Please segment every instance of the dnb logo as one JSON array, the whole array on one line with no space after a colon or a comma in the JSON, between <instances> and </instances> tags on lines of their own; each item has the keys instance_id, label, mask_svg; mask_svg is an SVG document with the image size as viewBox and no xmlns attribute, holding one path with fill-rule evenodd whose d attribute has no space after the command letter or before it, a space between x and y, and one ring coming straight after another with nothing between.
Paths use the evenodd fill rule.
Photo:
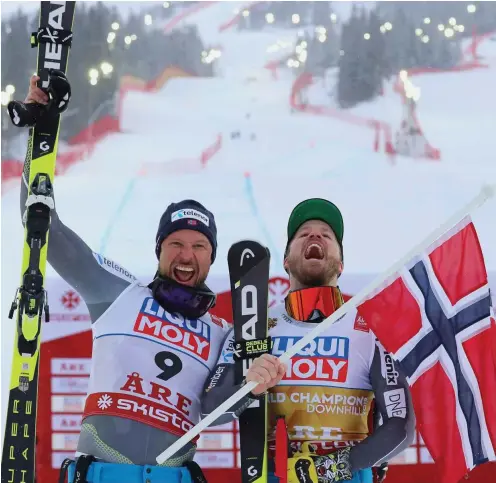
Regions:
<instances>
[{"instance_id":1,"label":"dnb logo","mask_svg":"<svg viewBox=\"0 0 496 483\"><path fill-rule=\"evenodd\" d=\"M135 332L156 338L178 348L182 351L187 353L198 359L207 361L210 353L210 326L201 320L195 319L187 319L181 316L168 313L151 297L147 297L144 301L137 318L133 330Z\"/></svg>"},{"instance_id":2,"label":"dnb logo","mask_svg":"<svg viewBox=\"0 0 496 483\"><path fill-rule=\"evenodd\" d=\"M318 337L305 346L289 361L286 373L282 380L301 381L326 381L345 382L347 377L349 349L349 339L345 337ZM273 345L272 354L278 356L282 355L300 339L299 337L273 337Z\"/></svg>"}]
</instances>

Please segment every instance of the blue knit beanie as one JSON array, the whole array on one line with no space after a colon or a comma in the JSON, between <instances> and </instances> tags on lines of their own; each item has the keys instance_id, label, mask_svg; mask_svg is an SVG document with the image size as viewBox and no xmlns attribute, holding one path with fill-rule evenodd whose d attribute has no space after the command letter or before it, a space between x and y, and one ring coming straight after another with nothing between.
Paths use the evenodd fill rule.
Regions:
<instances>
[{"instance_id":1,"label":"blue knit beanie","mask_svg":"<svg viewBox=\"0 0 496 483\"><path fill-rule=\"evenodd\" d=\"M201 204L194 200L189 199L176 203L170 204L162 216L160 220L156 238L156 256L160 259L161 245L164 239L173 232L184 229L194 230L204 234L208 239L212 247L212 255L211 259L213 264L216 256L217 242L217 232L214 215Z\"/></svg>"}]
</instances>

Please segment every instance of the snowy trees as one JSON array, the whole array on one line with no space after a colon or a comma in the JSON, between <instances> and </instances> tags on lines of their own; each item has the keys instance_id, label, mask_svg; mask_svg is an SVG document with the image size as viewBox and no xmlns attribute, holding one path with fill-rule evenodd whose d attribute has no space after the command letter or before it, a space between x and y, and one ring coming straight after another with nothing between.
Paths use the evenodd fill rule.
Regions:
<instances>
[{"instance_id":1,"label":"snowy trees","mask_svg":"<svg viewBox=\"0 0 496 483\"><path fill-rule=\"evenodd\" d=\"M388 75L390 68L388 59L385 53L386 43L384 37L380 31L381 20L374 11L370 14L354 9L349 21L342 26L341 37L341 50L337 91L339 105L344 108L350 107L358 103L372 98L381 92L383 79Z\"/></svg>"},{"instance_id":2,"label":"snowy trees","mask_svg":"<svg viewBox=\"0 0 496 483\"><path fill-rule=\"evenodd\" d=\"M460 39L462 30L453 18L449 18L449 10L442 10L442 15L446 22L446 26L428 15L441 15L438 5L431 6L428 2L388 2L379 4L376 9L370 12L355 7L348 21L341 26L341 54L337 90L339 104L343 107L350 107L358 103L372 98L381 92L383 80L403 70L419 67L424 68L440 68L445 69L455 66L461 58Z\"/></svg>"},{"instance_id":3,"label":"snowy trees","mask_svg":"<svg viewBox=\"0 0 496 483\"><path fill-rule=\"evenodd\" d=\"M192 27L175 30L167 36L157 24L162 20L170 17L172 10L179 8L172 5L166 9L160 4L159 9L149 11L155 24L149 25L145 20L145 12L131 13L124 19L115 8L108 8L104 2L81 3L77 7L73 29L75 41L70 53L68 73L73 95L69 109L64 115L64 121L61 125L61 139L67 140L106 114L112 114L115 106L113 101L123 75L129 75L149 81L155 78L168 66L175 66L198 76L212 76L213 64L202 62L202 52L205 48L196 28ZM38 29L38 15L26 15L20 12L2 20L2 59L1 86L14 86L16 90L10 97L23 100L28 88L29 78L36 70L36 50L29 47L30 34ZM2 157L7 157L9 148L8 141L18 136L21 131L11 125L4 107L2 113ZM7 100L2 97L2 103Z\"/></svg>"}]
</instances>

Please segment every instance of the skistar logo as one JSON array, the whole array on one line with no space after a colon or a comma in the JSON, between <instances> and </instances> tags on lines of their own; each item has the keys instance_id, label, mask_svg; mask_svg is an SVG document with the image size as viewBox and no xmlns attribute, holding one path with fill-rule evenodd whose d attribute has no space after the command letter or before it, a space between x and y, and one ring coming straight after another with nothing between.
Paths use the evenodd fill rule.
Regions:
<instances>
[{"instance_id":1,"label":"skistar logo","mask_svg":"<svg viewBox=\"0 0 496 483\"><path fill-rule=\"evenodd\" d=\"M61 301L63 305L66 309L71 310L75 309L80 303L81 300L78 294L72 290L69 290L65 292L61 298Z\"/></svg>"},{"instance_id":2,"label":"skistar logo","mask_svg":"<svg viewBox=\"0 0 496 483\"><path fill-rule=\"evenodd\" d=\"M105 410L111 406L113 402L112 398L107 394L103 394L97 401L97 405L101 410Z\"/></svg>"},{"instance_id":3,"label":"skistar logo","mask_svg":"<svg viewBox=\"0 0 496 483\"><path fill-rule=\"evenodd\" d=\"M167 312L151 297L147 297L144 301L137 318L134 327L134 332L140 333L164 341L173 346L175 346L195 357L204 361L208 360L210 352L210 326L206 323L198 319L187 319L177 314L171 314Z\"/></svg>"},{"instance_id":4,"label":"skistar logo","mask_svg":"<svg viewBox=\"0 0 496 483\"><path fill-rule=\"evenodd\" d=\"M125 393L117 392L93 393L88 396L85 406L84 417L97 414L103 414L121 417L141 422L173 434L182 435L195 425L188 419L193 401L182 394L174 392L168 388L153 382L147 383L140 376L138 372L127 375L127 382L119 389Z\"/></svg>"},{"instance_id":5,"label":"skistar logo","mask_svg":"<svg viewBox=\"0 0 496 483\"><path fill-rule=\"evenodd\" d=\"M301 349L288 363L287 370L283 380L300 381L326 381L345 382L347 377L349 350L349 339L345 337L318 337L312 341ZM301 337L273 337L273 343L272 354L276 356L280 356L296 343Z\"/></svg>"},{"instance_id":6,"label":"skistar logo","mask_svg":"<svg viewBox=\"0 0 496 483\"><path fill-rule=\"evenodd\" d=\"M173 407L186 416L190 415L190 410L192 402L190 399L185 396L166 387L152 381L145 381L138 372L134 372L127 375L127 380L120 390L123 391L152 399L166 405Z\"/></svg>"}]
</instances>

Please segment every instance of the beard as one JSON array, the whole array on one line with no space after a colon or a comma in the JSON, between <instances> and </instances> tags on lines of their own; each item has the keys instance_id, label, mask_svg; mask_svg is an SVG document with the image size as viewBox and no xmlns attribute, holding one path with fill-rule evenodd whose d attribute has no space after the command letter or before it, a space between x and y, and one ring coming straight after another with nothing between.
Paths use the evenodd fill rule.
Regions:
<instances>
[{"instance_id":1,"label":"beard","mask_svg":"<svg viewBox=\"0 0 496 483\"><path fill-rule=\"evenodd\" d=\"M302 285L306 287L328 286L334 278L340 275L341 261L335 258L331 258L323 263L320 261L310 259L310 260L305 259L300 256L294 256L287 259L289 273Z\"/></svg>"}]
</instances>

